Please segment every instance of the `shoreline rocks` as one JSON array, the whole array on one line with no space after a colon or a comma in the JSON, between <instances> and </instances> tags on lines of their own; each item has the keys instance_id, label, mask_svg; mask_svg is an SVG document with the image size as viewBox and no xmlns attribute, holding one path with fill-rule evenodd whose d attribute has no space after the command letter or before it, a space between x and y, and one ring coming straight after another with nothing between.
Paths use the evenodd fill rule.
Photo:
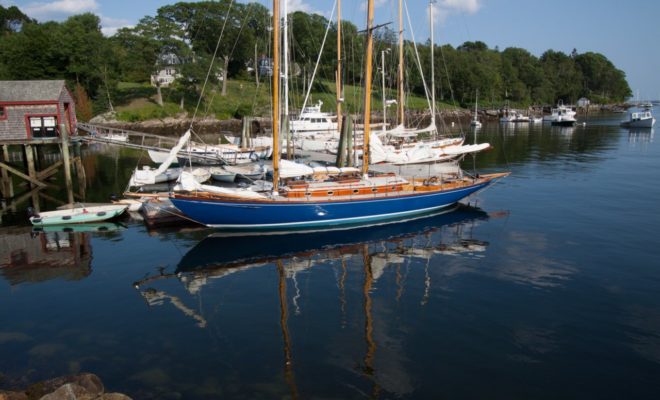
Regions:
<instances>
[{"instance_id":1,"label":"shoreline rocks","mask_svg":"<svg viewBox=\"0 0 660 400\"><path fill-rule=\"evenodd\" d=\"M186 131L190 125L192 120L184 113L174 117L136 122L118 121L115 113L109 112L94 117L89 123L114 128L166 136L177 136ZM195 133L203 135L227 134L232 135L240 134L242 127L242 120L236 119L219 120L212 117L206 117L195 120ZM447 123L456 122L468 122L473 116L472 110L458 108L451 110L438 110L438 120L445 119ZM577 112L582 115L596 113L620 112L627 107L620 105L599 105L591 104L588 109L582 108L576 108ZM407 111L406 115L407 121L415 121L421 125L431 122L429 115L423 111ZM479 119L496 120L502 115L502 109L478 109ZM535 115L549 114L551 107L536 107L528 109L511 109L511 111L518 111L525 115L529 112ZM270 119L261 117L251 117L252 124L258 124L258 130L265 130L270 129ZM376 112L372 116L372 123L382 123L382 113ZM354 115L354 123L361 124L361 115Z\"/></svg>"},{"instance_id":2,"label":"shoreline rocks","mask_svg":"<svg viewBox=\"0 0 660 400\"><path fill-rule=\"evenodd\" d=\"M131 398L121 393L105 393L105 388L101 380L97 375L90 373L80 373L82 374L72 375L55 378L32 384L25 389L16 391L0 390L0 400L89 400L131 400Z\"/></svg>"}]
</instances>

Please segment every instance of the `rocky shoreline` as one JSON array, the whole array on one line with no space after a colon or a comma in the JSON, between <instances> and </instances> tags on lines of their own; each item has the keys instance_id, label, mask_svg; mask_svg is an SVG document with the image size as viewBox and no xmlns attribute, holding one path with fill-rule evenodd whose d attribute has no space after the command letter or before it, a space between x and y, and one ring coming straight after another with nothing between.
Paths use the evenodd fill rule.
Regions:
<instances>
[{"instance_id":1,"label":"rocky shoreline","mask_svg":"<svg viewBox=\"0 0 660 400\"><path fill-rule=\"evenodd\" d=\"M60 377L32 384L25 389L9 390L0 390L0 400L131 400L131 398L121 393L106 393L105 388L100 378L94 374L88 373L82 373L80 374Z\"/></svg>"},{"instance_id":2,"label":"rocky shoreline","mask_svg":"<svg viewBox=\"0 0 660 400\"><path fill-rule=\"evenodd\" d=\"M113 113L106 113L93 118L89 123L114 128L160 135L165 136L177 136L186 131L193 120L185 114L173 117L135 122L118 121ZM222 134L235 135L240 133L242 128L242 120L238 119L219 120L214 118L207 117L195 120L194 124L196 133L200 135ZM473 111L465 109L438 111L438 119L444 119L446 123L457 122L462 123L467 122L473 117ZM581 115L600 113L621 112L627 110L624 105L613 104L615 105L591 105L587 108L578 108L577 113ZM497 121L502 114L502 109L479 109L478 114L481 121ZM430 118L425 112L417 111L409 111L406 117L408 121L415 121L421 125L429 122ZM270 130L270 118L255 117L251 118L253 125L253 131L259 131ZM510 109L525 115L529 113L537 115L548 114L551 107L538 107L527 109ZM382 123L382 113L373 113L372 123ZM355 123L360 124L361 116L355 115Z\"/></svg>"}]
</instances>

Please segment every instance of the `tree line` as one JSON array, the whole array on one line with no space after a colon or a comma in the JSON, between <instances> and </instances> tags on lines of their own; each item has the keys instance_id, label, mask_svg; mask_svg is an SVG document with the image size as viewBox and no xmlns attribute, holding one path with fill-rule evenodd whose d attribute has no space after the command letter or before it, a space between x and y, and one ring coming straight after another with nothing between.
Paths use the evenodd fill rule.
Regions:
<instances>
[{"instance_id":1,"label":"tree line","mask_svg":"<svg viewBox=\"0 0 660 400\"><path fill-rule=\"evenodd\" d=\"M256 79L248 70L255 68L257 60L270 53L271 22L268 9L257 3L243 3L222 0L210 2L181 2L159 8L155 15L142 18L136 26L119 30L109 38L102 34L99 16L89 13L73 16L62 22L37 23L15 7L0 7L0 79L66 79L72 88L77 86L95 100L110 107L117 94L119 82L149 83L151 75L176 58L180 75L173 89L190 98L198 96L212 57L216 54L211 85L233 79ZM510 102L518 105L573 103L583 96L600 103L622 102L632 94L624 73L602 54L593 52L564 54L550 49L538 57L521 48L491 49L484 42L476 41L457 46L435 45L436 93L439 100L467 106L473 102L477 90L481 101L495 106ZM290 16L291 88L301 90L306 85L316 62L328 23L326 17L294 11ZM364 53L364 34L350 21L342 23L342 36L344 83L360 85ZM381 54L385 59L384 74L388 88L396 88L397 50L397 34L386 27L375 32L375 67L380 75ZM320 66L315 91L330 90L335 85L323 84L335 79L337 53L336 24L331 22L324 51L320 56ZM424 86L412 41L405 41L405 75L407 91L424 96ZM419 61L428 86L430 73L430 43L417 43Z\"/></svg>"}]
</instances>

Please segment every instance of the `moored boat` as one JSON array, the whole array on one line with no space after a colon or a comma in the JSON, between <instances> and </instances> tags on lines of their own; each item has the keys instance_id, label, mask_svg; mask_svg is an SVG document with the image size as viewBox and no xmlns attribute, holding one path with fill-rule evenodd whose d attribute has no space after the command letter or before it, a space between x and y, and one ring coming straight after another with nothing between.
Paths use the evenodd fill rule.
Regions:
<instances>
[{"instance_id":1,"label":"moored boat","mask_svg":"<svg viewBox=\"0 0 660 400\"><path fill-rule=\"evenodd\" d=\"M570 127L576 125L577 121L574 115L566 114L562 115L560 115L555 118L551 123L552 126L557 126Z\"/></svg>"},{"instance_id":2,"label":"moored boat","mask_svg":"<svg viewBox=\"0 0 660 400\"><path fill-rule=\"evenodd\" d=\"M621 127L634 128L652 128L654 125L656 120L655 119L650 111L644 111L640 112L634 112L629 115L629 119L621 123Z\"/></svg>"},{"instance_id":3,"label":"moored boat","mask_svg":"<svg viewBox=\"0 0 660 400\"><path fill-rule=\"evenodd\" d=\"M262 179L265 175L266 170L263 165L253 164L254 165L232 166L224 166L225 170L231 173L235 173L236 177L239 178L251 180L255 180Z\"/></svg>"},{"instance_id":4,"label":"moored boat","mask_svg":"<svg viewBox=\"0 0 660 400\"><path fill-rule=\"evenodd\" d=\"M374 8L373 0L369 0L368 7L367 50L365 60L364 123L362 169L357 173L319 180L308 177L299 180L298 176L306 174L305 168L300 168L300 172L290 176L281 176L279 154L279 79L272 80L273 112L273 188L271 192L259 193L243 190L210 191L202 185L193 190L172 193L170 198L174 206L190 218L205 225L228 231L279 230L349 228L356 225L388 223L451 207L461 200L483 189L509 173L502 173L478 176L469 176L461 171L457 175L407 179L393 174L369 174L370 152L371 93L373 42L372 36ZM273 6L273 76L279 76L279 6L276 0Z\"/></svg>"},{"instance_id":5,"label":"moored boat","mask_svg":"<svg viewBox=\"0 0 660 400\"><path fill-rule=\"evenodd\" d=\"M84 206L66 209L52 211L42 212L32 215L29 219L32 224L36 226L73 224L97 222L109 220L122 214L128 207L128 205L118 204L105 205L86 207Z\"/></svg>"},{"instance_id":6,"label":"moored boat","mask_svg":"<svg viewBox=\"0 0 660 400\"><path fill-rule=\"evenodd\" d=\"M468 176L432 181L422 179L410 182L395 175L373 176L368 179L358 179L349 185L344 182L292 183L287 187L282 187L282 193L277 195L266 195L253 199L248 199L213 193L175 193L171 198L172 203L187 216L208 226L225 230L287 230L347 227L354 225L386 223L417 215L440 210L454 205L460 200L488 186L497 179L509 175L505 173L472 177Z\"/></svg>"},{"instance_id":7,"label":"moored boat","mask_svg":"<svg viewBox=\"0 0 660 400\"><path fill-rule=\"evenodd\" d=\"M236 177L236 173L228 171L223 167L214 167L209 170L211 174L213 180L217 181L222 182L230 183L234 181Z\"/></svg>"},{"instance_id":8,"label":"moored boat","mask_svg":"<svg viewBox=\"0 0 660 400\"><path fill-rule=\"evenodd\" d=\"M571 107L565 106L561 100L560 100L556 107L551 109L551 114L543 117L543 122L555 123L555 125L562 125L562 123L568 125L571 120L576 121L575 117L576 113Z\"/></svg>"}]
</instances>

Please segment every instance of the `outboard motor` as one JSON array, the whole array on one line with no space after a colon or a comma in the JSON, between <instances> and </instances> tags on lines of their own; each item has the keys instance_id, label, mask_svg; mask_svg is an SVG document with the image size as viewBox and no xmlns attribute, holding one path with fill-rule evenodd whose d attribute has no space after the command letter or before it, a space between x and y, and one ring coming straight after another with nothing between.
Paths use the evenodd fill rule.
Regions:
<instances>
[{"instance_id":1,"label":"outboard motor","mask_svg":"<svg viewBox=\"0 0 660 400\"><path fill-rule=\"evenodd\" d=\"M35 211L33 207L28 207L27 210L28 218L32 217L39 218L39 214L35 212Z\"/></svg>"}]
</instances>

